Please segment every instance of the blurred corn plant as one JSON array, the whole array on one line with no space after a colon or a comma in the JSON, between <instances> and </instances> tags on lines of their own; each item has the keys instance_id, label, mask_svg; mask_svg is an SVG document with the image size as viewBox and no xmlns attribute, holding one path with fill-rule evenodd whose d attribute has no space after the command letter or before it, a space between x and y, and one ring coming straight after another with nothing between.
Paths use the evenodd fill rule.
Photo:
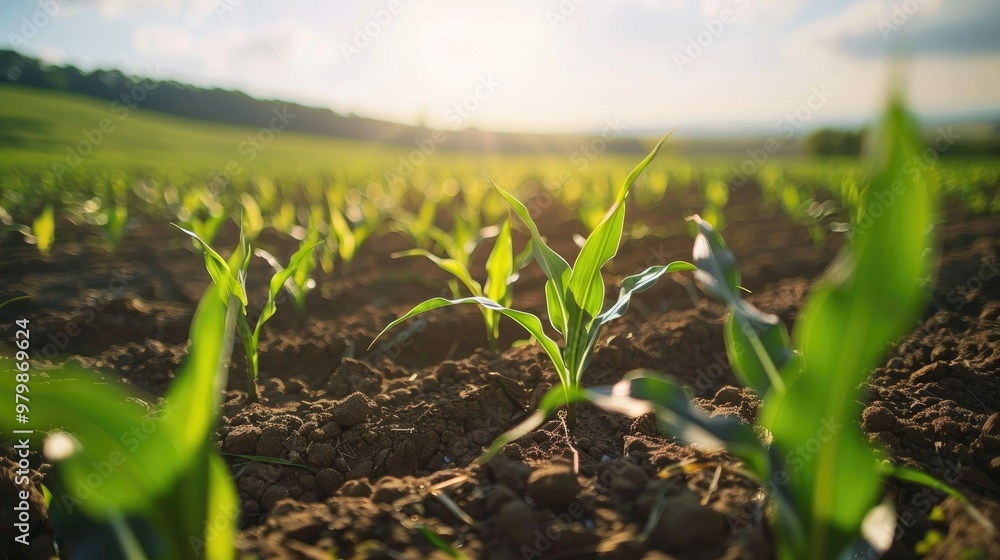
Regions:
<instances>
[{"instance_id":1,"label":"blurred corn plant","mask_svg":"<svg viewBox=\"0 0 1000 560\"><path fill-rule=\"evenodd\" d=\"M473 278L469 270L467 255L457 242L450 241L445 243L449 255L461 256L462 260L452 257L441 258L424 249L413 249L393 254L394 258L413 256L423 256L454 277L451 289L454 298L461 297L460 289L454 284L460 283L472 296L486 298L508 308L513 303L513 290L512 285L518 277L518 271L526 265L532 256L531 242L516 256L513 250L510 222L505 220L496 235L493 247L486 263L486 283L481 284ZM481 307L486 327L487 336L491 349L496 353L499 349L500 320L501 315L498 311L485 307Z\"/></svg>"},{"instance_id":2,"label":"blurred corn plant","mask_svg":"<svg viewBox=\"0 0 1000 560\"><path fill-rule=\"evenodd\" d=\"M235 558L235 530L241 512L235 486L210 437L215 425L225 385L235 323L234 306L229 311L216 287L210 287L200 301L191 326L189 355L159 407L144 402L123 387L108 383L94 373L66 366L49 373L51 380L31 380L31 416L33 431L29 438L42 448L53 469L46 475L44 491L49 493L48 508L60 549L75 559L152 559L201 558L225 560ZM27 381L28 373L0 376L0 391L12 401L18 385ZM0 418L0 427L6 430L23 429L10 414Z\"/></svg>"},{"instance_id":3,"label":"blurred corn plant","mask_svg":"<svg viewBox=\"0 0 1000 560\"><path fill-rule=\"evenodd\" d=\"M299 318L300 327L304 324L306 312L306 299L316 286L316 281L311 277L316 265L316 251L321 243L319 230L311 227L308 234L300 243L298 250L290 261L289 267L294 267L290 275L284 280L283 287L292 298ZM264 249L258 248L254 250L254 254L264 259L273 269L277 278L285 277L285 268L278 259Z\"/></svg>"},{"instance_id":4,"label":"blurred corn plant","mask_svg":"<svg viewBox=\"0 0 1000 560\"><path fill-rule=\"evenodd\" d=\"M254 322L249 315L249 303L246 285L251 256L253 252L250 244L241 232L238 245L228 260L224 258L203 239L194 232L172 224L176 228L190 237L201 246L204 256L206 269L227 305L235 309L236 328L243 345L247 362L247 393L249 402L258 402L257 381L259 374L259 354L258 347L264 324L276 313L279 294L288 281L304 268L311 270L315 265L315 242L304 243L290 259L288 266L282 268L279 264L269 282L266 299Z\"/></svg>"}]
</instances>

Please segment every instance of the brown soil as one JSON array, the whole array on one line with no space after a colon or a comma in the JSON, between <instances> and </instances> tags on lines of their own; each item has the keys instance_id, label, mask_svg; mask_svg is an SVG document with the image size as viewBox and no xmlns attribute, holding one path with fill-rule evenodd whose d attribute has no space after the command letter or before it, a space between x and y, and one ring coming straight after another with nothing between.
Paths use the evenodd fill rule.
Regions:
<instances>
[{"instance_id":1,"label":"brown soil","mask_svg":"<svg viewBox=\"0 0 1000 560\"><path fill-rule=\"evenodd\" d=\"M328 558L323 551L335 548L343 558L445 558L420 531L424 526L471 558L742 559L772 558L771 538L762 521L757 486L726 468L711 491L715 468L690 468L667 480L656 477L659 469L680 463L736 465L728 455L684 446L659 433L651 417L634 421L585 406L572 434L558 418L512 445L485 467L474 462L486 445L525 416L557 378L537 346L509 346L525 336L514 323L503 324L503 353L488 351L480 313L472 306L431 313L394 331L370 351L365 350L382 327L423 299L441 294L446 276L423 260L390 260L389 253L410 247L408 239L392 234L372 240L352 267L321 278L302 328L289 304L268 325L261 349L261 403L247 406L240 349L235 350L230 386L217 437L223 452L277 457L304 464L307 469L230 459L245 512L239 548L266 558ZM894 461L923 469L959 487L996 525L1000 525L1000 273L995 254L1000 233L995 217L973 215L953 206L941 230L944 244L934 303L922 322L875 371L867 387L862 427ZM162 394L185 353L187 329L193 308L207 282L200 255L182 247L180 237L159 224L135 229L116 256L91 246L85 231L64 227L51 257L44 259L12 233L0 242L0 296L27 293L33 298L5 310L0 336L9 341L13 314L30 317L35 336L60 356L109 373L152 395ZM701 297L688 278L665 279L637 299L625 317L605 330L584 384L610 384L635 367L666 371L690 384L704 410L752 420L755 398L737 387L725 357L721 326L725 309ZM751 302L791 323L812 281L829 263L841 243L837 236L817 250L803 227L755 201L757 194L745 189L729 202L725 235L739 259ZM928 558L1000 558L1000 540L985 533L954 500L918 487L892 482L886 493L899 507L901 531L888 558L914 558L914 547L933 529L943 537ZM681 217L698 203L691 195L673 195L655 209L629 210L649 224L669 224L657 235L627 242L605 275L610 285L649 265L690 258L691 240ZM543 313L542 274L532 263L516 286L515 307ZM569 240L582 226L553 210L542 226L561 254L576 254ZM251 268L251 301L260 301L269 269L261 260ZM287 240L269 239L283 256L293 248ZM233 240L233 231L225 231L220 244ZM38 369L54 365L40 358Z\"/></svg>"}]
</instances>

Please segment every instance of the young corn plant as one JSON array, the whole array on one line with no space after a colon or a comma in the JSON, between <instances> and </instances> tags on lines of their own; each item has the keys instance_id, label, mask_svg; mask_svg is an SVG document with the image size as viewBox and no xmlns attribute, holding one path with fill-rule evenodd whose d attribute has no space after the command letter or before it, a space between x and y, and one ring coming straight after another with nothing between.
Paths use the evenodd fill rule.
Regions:
<instances>
[{"instance_id":1,"label":"young corn plant","mask_svg":"<svg viewBox=\"0 0 1000 560\"><path fill-rule=\"evenodd\" d=\"M35 218L32 224L31 231L32 235L39 250L42 255L48 255L55 240L56 222L54 210L52 204L47 204Z\"/></svg>"},{"instance_id":2,"label":"young corn plant","mask_svg":"<svg viewBox=\"0 0 1000 560\"><path fill-rule=\"evenodd\" d=\"M269 283L267 298L252 326L248 311L249 305L246 288L246 282L252 249L241 233L239 245L228 261L195 233L173 224L178 229L198 242L203 249L206 267L214 283L220 290L229 304L237 307L236 318L236 328L243 344L247 362L247 390L249 402L258 402L256 387L259 374L259 355L258 348L263 326L277 312L277 301L282 287L303 268L314 264L314 253L315 243L304 244L290 259L288 266L276 271Z\"/></svg>"},{"instance_id":3,"label":"young corn plant","mask_svg":"<svg viewBox=\"0 0 1000 560\"><path fill-rule=\"evenodd\" d=\"M758 418L770 441L764 444L751 427L732 417L711 417L694 407L680 381L649 371L633 371L611 389L576 391L567 398L590 401L606 409L637 416L653 410L666 430L683 441L729 450L765 487L777 513L771 520L779 559L846 560L852 558L876 558L892 544L896 517L890 502L879 503L887 476L943 490L967 506L969 513L991 531L996 531L956 490L922 472L880 462L859 428L860 404L858 389L891 342L911 328L927 300L922 281L930 276L936 188L928 174L908 174L908 163L921 152L916 128L899 102L894 101L886 114L876 160L877 174L861 195L861 212L872 216L867 229L860 230L808 296L793 331L793 347L783 324L774 316L762 312L740 299L740 276L735 257L711 225L695 216L699 232L693 249L697 276L706 292L724 302L730 310L725 329L727 351L736 378L759 393L763 402ZM534 428L566 401L566 395L551 390L542 400L539 413L498 440L484 456L487 461L508 441ZM875 217L873 204L887 198L891 191L899 195ZM796 453L824 441L815 453Z\"/></svg>"},{"instance_id":4,"label":"young corn plant","mask_svg":"<svg viewBox=\"0 0 1000 560\"><path fill-rule=\"evenodd\" d=\"M504 221L496 237L494 246L486 263L487 276L485 284L481 284L472 277L467 263L451 257L441 258L424 249L413 249L394 254L393 257L421 256L425 257L450 274L459 282L475 297L485 298L495 302L504 307L509 307L513 300L513 291L512 284L517 280L517 273L531 256L530 241L528 247L518 255L514 256L510 221ZM495 310L484 306L481 309L486 327L486 331L491 349L496 353L499 349L500 321L502 314Z\"/></svg>"},{"instance_id":5,"label":"young corn plant","mask_svg":"<svg viewBox=\"0 0 1000 560\"><path fill-rule=\"evenodd\" d=\"M563 338L562 346L546 333L540 319L532 314L510 308L487 297L479 296L451 299L438 297L423 302L385 328L379 336L409 318L431 310L451 305L474 304L506 316L518 323L537 341L552 361L561 382L564 403L568 404L567 423L572 426L576 418L575 402L568 397L580 391L582 376L589 363L600 333L605 325L624 314L633 295L649 288L666 273L694 270L694 266L685 262L675 262L668 265L653 266L638 274L624 279L618 301L604 310L605 286L600 270L617 252L622 236L626 198L634 180L656 155L666 136L627 177L612 206L601 222L586 240L573 266L546 244L526 206L498 186L494 185L513 211L531 232L533 255L548 279L545 287L546 303L551 325Z\"/></svg>"},{"instance_id":6,"label":"young corn plant","mask_svg":"<svg viewBox=\"0 0 1000 560\"><path fill-rule=\"evenodd\" d=\"M326 199L329 216L329 234L325 243L322 247L321 264L325 272L332 273L334 266L334 255L338 255L343 266L349 267L361 247L371 236L377 232L382 223L382 216L377 206L370 200L355 192L350 193L349 199L357 199L352 201L348 200L337 190L329 189L326 194ZM348 214L342 211L346 201Z\"/></svg>"},{"instance_id":7,"label":"young corn plant","mask_svg":"<svg viewBox=\"0 0 1000 560\"><path fill-rule=\"evenodd\" d=\"M317 229L311 229L309 234L300 242L299 250L302 254L301 261L288 278L284 281L283 285L287 293L291 295L299 318L300 326L305 322L305 306L307 297L316 286L316 281L311 277L316 265L316 251L308 251L308 249L317 247L321 243ZM283 274L285 269L277 258L263 249L258 248L254 250L254 254L264 259L274 270L276 275Z\"/></svg>"},{"instance_id":8,"label":"young corn plant","mask_svg":"<svg viewBox=\"0 0 1000 560\"><path fill-rule=\"evenodd\" d=\"M233 318L214 285L209 287L197 308L190 329L190 353L159 407L146 406L132 393L92 372L68 366L52 373L53 380L31 384L33 434L26 436L42 449L52 467L44 482L50 493L48 509L60 545L69 543L74 557L164 560L179 558L230 560L235 557L235 533L241 510L233 479L210 437L219 413L233 339ZM0 377L0 394L13 399L21 380L13 374ZM0 419L0 428L6 431L23 429L10 414ZM141 441L134 435L138 426L144 427Z\"/></svg>"}]
</instances>

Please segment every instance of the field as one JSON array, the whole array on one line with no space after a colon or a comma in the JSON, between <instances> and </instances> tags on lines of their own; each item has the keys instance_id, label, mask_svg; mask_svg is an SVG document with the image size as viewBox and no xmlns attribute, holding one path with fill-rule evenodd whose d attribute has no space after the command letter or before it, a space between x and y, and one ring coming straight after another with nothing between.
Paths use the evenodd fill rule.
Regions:
<instances>
[{"instance_id":1,"label":"field","mask_svg":"<svg viewBox=\"0 0 1000 560\"><path fill-rule=\"evenodd\" d=\"M167 542L174 557L329 558L511 558L694 559L834 558L851 509L889 503L896 515L850 557L919 558L998 559L1000 514L1000 226L1000 160L947 157L947 149L920 149L887 171L871 160L774 157L759 167L742 155L687 159L671 154L670 138L618 206L621 184L644 155L607 153L488 155L425 151L196 122L137 110L120 119L105 103L4 85L0 90L0 204L5 231L0 241L0 301L28 296L1 309L0 338L15 357L20 318L30 318L30 361L30 391L36 433L31 438L31 547L10 545L11 508L2 510L5 557L49 558L58 539L60 554L94 558L138 558ZM594 338L592 359L566 375L515 320L501 317L496 341L489 339L487 306L465 305L424 313L379 336L383 329L425 300L483 295L542 318L538 327L562 341L547 283L555 283L528 223L536 224L549 247L570 262L621 210L621 244L597 265L597 312L608 308L626 279L651 267L692 260L700 272L667 272ZM866 309L835 298L842 323L834 330L791 331L805 376L845 371L842 394L802 382L786 363L778 333L823 314L799 314L810 295L836 283L822 276L841 253L854 256L859 283L852 292ZM570 401L590 388L612 386L633 370L663 371L691 391L694 407L663 403L632 418L609 406ZM745 450L719 448L691 435L697 427L732 445L733 428L776 438L770 467L787 481L762 480ZM735 350L726 318L744 312L756 322L751 359ZM799 439L772 400L783 377L802 425L823 427ZM492 443L559 397L552 414L483 463ZM2 447L0 495L13 504L19 456L14 443ZM801 484L832 489L828 509L778 501ZM921 471L958 490L954 495L901 472L876 477L876 460ZM711 233L719 231L740 264L732 291L765 314L748 313L724 287L734 272ZM72 432L77 454L42 454L43 434ZM232 353L223 375L225 393L212 391L214 368L198 366ZM168 532L181 516L201 520L202 534ZM804 545L785 524L794 510L809 525ZM128 477L133 460L139 470L158 463L166 475ZM255 350L244 340L259 318L262 331ZM171 501L178 489L193 490L200 502ZM590 304L582 298L560 309L568 317ZM912 139L891 137L882 148L889 153ZM287 264L289 278L274 284L275 264ZM525 217L490 181L524 203ZM416 248L448 262L398 254ZM916 198L924 188L940 196L938 205ZM841 364L839 356L856 354L860 369ZM896 273L910 262L925 278ZM810 549L819 533L835 543ZM227 319L209 320L225 300ZM780 372L762 382L753 368ZM278 261L251 255L244 243ZM108 117L115 127L94 137ZM932 229L938 242L920 245ZM831 454L827 442L848 442ZM221 260L202 254L211 245Z\"/></svg>"}]
</instances>

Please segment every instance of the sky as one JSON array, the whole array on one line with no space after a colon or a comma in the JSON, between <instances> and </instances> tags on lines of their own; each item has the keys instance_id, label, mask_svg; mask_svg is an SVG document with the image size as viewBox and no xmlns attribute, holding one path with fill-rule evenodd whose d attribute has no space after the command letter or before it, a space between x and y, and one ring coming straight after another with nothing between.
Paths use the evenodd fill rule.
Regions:
<instances>
[{"instance_id":1,"label":"sky","mask_svg":"<svg viewBox=\"0 0 1000 560\"><path fill-rule=\"evenodd\" d=\"M281 0L4 0L0 5L0 45L57 64L72 64L86 70L117 68L139 75L244 91L258 97L288 100L386 120L451 129L471 127L526 132L632 131L670 128L736 131L752 126L807 128L829 123L864 123L884 106L891 75L903 75L908 103L921 115L1000 114L1000 7L998 0L549 0Z\"/></svg>"}]
</instances>

